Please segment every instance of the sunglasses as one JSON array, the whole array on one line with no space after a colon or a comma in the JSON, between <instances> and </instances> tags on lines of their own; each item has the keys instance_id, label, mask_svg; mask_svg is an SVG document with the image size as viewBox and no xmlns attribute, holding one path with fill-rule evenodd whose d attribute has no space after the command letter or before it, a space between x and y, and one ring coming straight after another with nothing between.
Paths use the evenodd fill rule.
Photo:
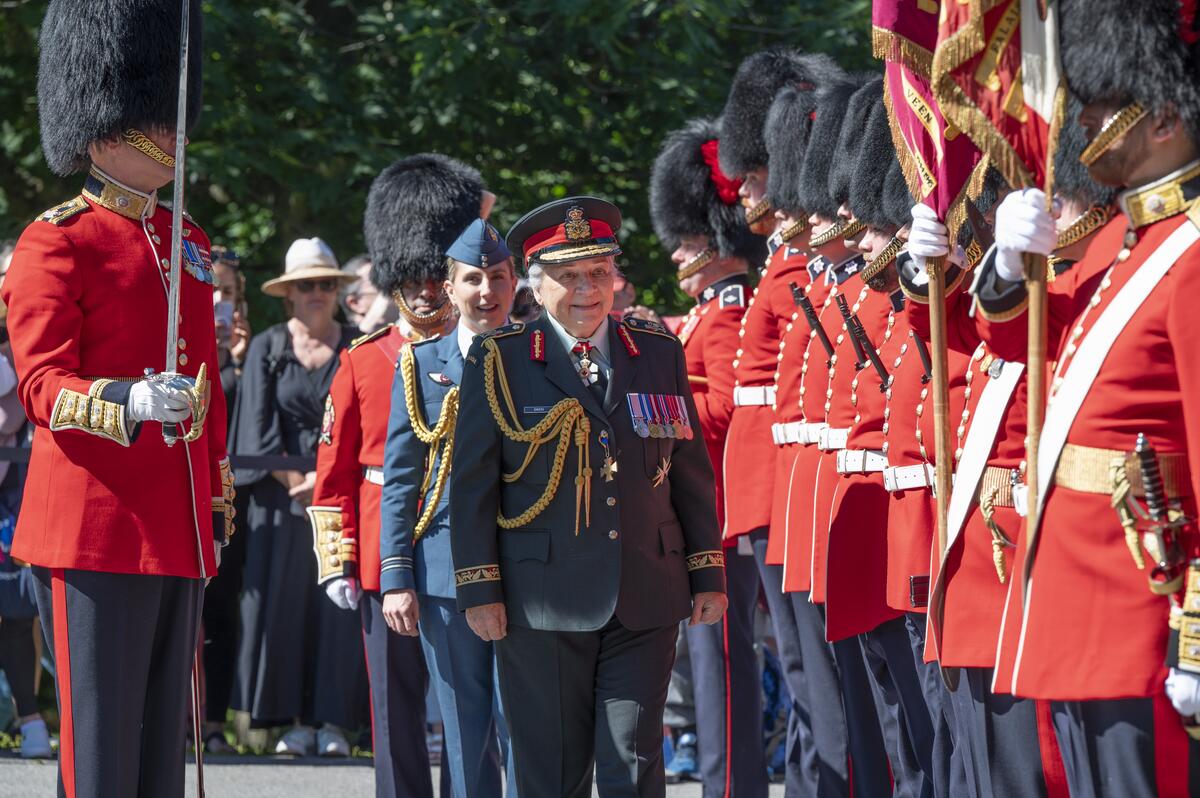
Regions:
<instances>
[{"instance_id":1,"label":"sunglasses","mask_svg":"<svg viewBox=\"0 0 1200 798\"><path fill-rule=\"evenodd\" d=\"M332 278L323 278L325 279L296 281L295 285L296 289L303 294L311 293L314 289L318 289L324 292L334 292L337 288L337 281Z\"/></svg>"}]
</instances>

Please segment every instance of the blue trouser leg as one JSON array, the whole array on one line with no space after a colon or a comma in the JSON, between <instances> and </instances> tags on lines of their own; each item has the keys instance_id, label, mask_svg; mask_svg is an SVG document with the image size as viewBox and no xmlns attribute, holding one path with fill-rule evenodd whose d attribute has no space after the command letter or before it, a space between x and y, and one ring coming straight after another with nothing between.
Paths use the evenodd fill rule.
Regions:
<instances>
[{"instance_id":1,"label":"blue trouser leg","mask_svg":"<svg viewBox=\"0 0 1200 798\"><path fill-rule=\"evenodd\" d=\"M496 724L490 711L497 699L493 650L492 645L480 639L469 627L452 599L420 596L420 634L442 715L445 741L443 767L450 770L450 779L455 798L498 798L501 794L501 763Z\"/></svg>"}]
</instances>

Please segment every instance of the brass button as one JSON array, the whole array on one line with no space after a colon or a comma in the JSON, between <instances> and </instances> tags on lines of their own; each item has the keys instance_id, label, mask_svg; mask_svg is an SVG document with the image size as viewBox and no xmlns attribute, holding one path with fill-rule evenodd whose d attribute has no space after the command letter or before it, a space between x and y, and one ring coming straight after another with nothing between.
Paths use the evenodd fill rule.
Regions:
<instances>
[{"instance_id":1,"label":"brass button","mask_svg":"<svg viewBox=\"0 0 1200 798\"><path fill-rule=\"evenodd\" d=\"M150 233L155 233L156 229L153 223L149 222L147 222L147 228Z\"/></svg>"},{"instance_id":2,"label":"brass button","mask_svg":"<svg viewBox=\"0 0 1200 798\"><path fill-rule=\"evenodd\" d=\"M187 343L185 339L179 337L177 344L178 349L183 350L187 349Z\"/></svg>"},{"instance_id":3,"label":"brass button","mask_svg":"<svg viewBox=\"0 0 1200 798\"><path fill-rule=\"evenodd\" d=\"M610 540L617 540L619 536L617 530L609 530L608 536Z\"/></svg>"},{"instance_id":4,"label":"brass button","mask_svg":"<svg viewBox=\"0 0 1200 798\"><path fill-rule=\"evenodd\" d=\"M187 354L180 354L177 360L180 366L186 366L189 360Z\"/></svg>"},{"instance_id":5,"label":"brass button","mask_svg":"<svg viewBox=\"0 0 1200 798\"><path fill-rule=\"evenodd\" d=\"M165 269L169 268L170 267L170 263L169 259L165 258L164 258L162 259L161 260L161 266Z\"/></svg>"},{"instance_id":6,"label":"brass button","mask_svg":"<svg viewBox=\"0 0 1200 798\"><path fill-rule=\"evenodd\" d=\"M157 244L162 244L161 239L158 235L154 234L153 236L152 234L152 240Z\"/></svg>"},{"instance_id":7,"label":"brass button","mask_svg":"<svg viewBox=\"0 0 1200 798\"><path fill-rule=\"evenodd\" d=\"M332 567L340 566L340 559L335 556L331 556L327 558L327 564Z\"/></svg>"},{"instance_id":8,"label":"brass button","mask_svg":"<svg viewBox=\"0 0 1200 798\"><path fill-rule=\"evenodd\" d=\"M616 505L617 501L615 497L609 496L606 501L607 505L611 507Z\"/></svg>"}]
</instances>

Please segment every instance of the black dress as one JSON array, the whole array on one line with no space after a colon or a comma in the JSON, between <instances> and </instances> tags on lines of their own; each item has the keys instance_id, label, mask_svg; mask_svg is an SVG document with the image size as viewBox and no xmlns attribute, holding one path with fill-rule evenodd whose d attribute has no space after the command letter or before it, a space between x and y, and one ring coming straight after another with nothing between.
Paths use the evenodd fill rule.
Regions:
<instances>
[{"instance_id":1,"label":"black dress","mask_svg":"<svg viewBox=\"0 0 1200 798\"><path fill-rule=\"evenodd\" d=\"M249 496L244 523L238 525L247 545L241 609L241 633L232 708L250 712L253 726L286 725L297 717L310 726L329 722L348 729L358 727L366 718L367 683L358 613L337 609L317 583L311 528L304 509L266 469L236 469L237 490ZM338 349L325 365L309 371L295 358L286 324L277 325L252 338L238 393L231 439L233 452L239 455L270 455L315 456L326 398L342 351L359 332L345 326Z\"/></svg>"}]
</instances>

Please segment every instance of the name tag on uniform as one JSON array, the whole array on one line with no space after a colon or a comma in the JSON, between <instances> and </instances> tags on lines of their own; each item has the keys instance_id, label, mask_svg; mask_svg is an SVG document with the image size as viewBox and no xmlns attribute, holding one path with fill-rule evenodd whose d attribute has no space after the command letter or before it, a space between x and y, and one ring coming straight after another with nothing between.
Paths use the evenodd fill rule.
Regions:
<instances>
[{"instance_id":1,"label":"name tag on uniform","mask_svg":"<svg viewBox=\"0 0 1200 798\"><path fill-rule=\"evenodd\" d=\"M548 413L552 406L548 405L535 405L533 406L525 406L522 408L522 412L528 414L543 414Z\"/></svg>"},{"instance_id":2,"label":"name tag on uniform","mask_svg":"<svg viewBox=\"0 0 1200 798\"><path fill-rule=\"evenodd\" d=\"M694 436L684 398L678 395L670 395L629 393L626 398L635 432L642 438L673 438L691 440Z\"/></svg>"}]
</instances>

